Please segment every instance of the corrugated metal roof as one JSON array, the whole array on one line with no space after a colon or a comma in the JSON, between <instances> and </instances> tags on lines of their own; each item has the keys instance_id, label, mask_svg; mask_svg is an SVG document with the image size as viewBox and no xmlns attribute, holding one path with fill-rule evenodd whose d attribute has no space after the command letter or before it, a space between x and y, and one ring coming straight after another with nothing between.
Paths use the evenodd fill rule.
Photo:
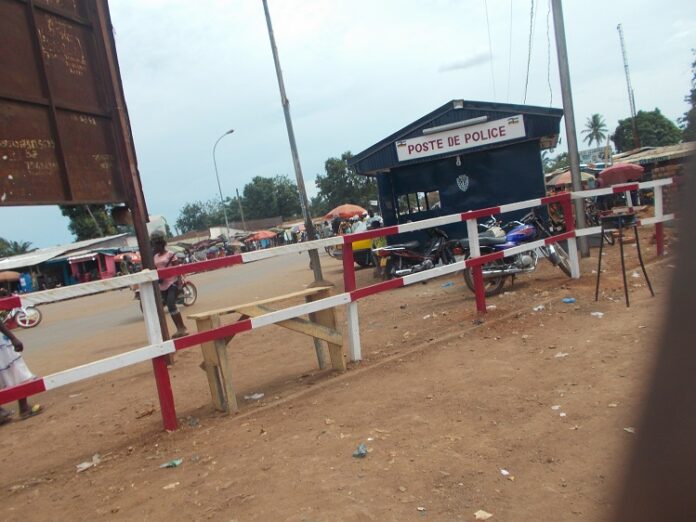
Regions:
<instances>
[{"instance_id":1,"label":"corrugated metal roof","mask_svg":"<svg viewBox=\"0 0 696 522\"><path fill-rule=\"evenodd\" d=\"M558 136L560 120L563 114L562 109L512 104L462 100L452 100L447 103L366 149L349 160L349 164L358 174L372 174L395 167L430 161L455 154L451 152L422 159L407 161L398 161L394 143L399 140L421 135L423 128L444 125L458 122L486 115L490 119L500 119L520 114L531 117L526 139L554 137ZM476 152L493 146L485 146L464 150L461 154ZM496 144L495 147L501 146L514 142L510 141L503 144ZM547 146L554 140L544 140Z\"/></svg>"},{"instance_id":2,"label":"corrugated metal roof","mask_svg":"<svg viewBox=\"0 0 696 522\"><path fill-rule=\"evenodd\" d=\"M696 142L687 142L668 146L649 148L643 148L614 155L613 158L614 163L634 163L642 165L647 165L676 159L689 156L696 153Z\"/></svg>"},{"instance_id":3,"label":"corrugated metal roof","mask_svg":"<svg viewBox=\"0 0 696 522\"><path fill-rule=\"evenodd\" d=\"M80 241L72 244L50 247L36 250L32 252L9 257L0 260L0 271L5 270L11 270L17 268L34 266L54 258L70 252L78 251L97 244L128 235L126 234L117 234L117 235Z\"/></svg>"}]
</instances>

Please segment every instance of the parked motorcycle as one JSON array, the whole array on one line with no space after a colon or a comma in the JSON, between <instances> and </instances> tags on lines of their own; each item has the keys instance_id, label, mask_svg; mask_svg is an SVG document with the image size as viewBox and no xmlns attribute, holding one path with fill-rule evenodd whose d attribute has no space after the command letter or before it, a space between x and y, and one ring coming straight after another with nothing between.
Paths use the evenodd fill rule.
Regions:
<instances>
[{"instance_id":1,"label":"parked motorcycle","mask_svg":"<svg viewBox=\"0 0 696 522\"><path fill-rule=\"evenodd\" d=\"M485 296L492 296L500 293L508 277L514 278L517 274L535 271L540 256L546 257L554 266L558 266L566 275L571 276L571 269L568 255L558 243L543 246L490 262L482 265L485 291ZM552 236L551 230L533 208L529 213L520 219L501 226L496 221L490 221L483 225L489 230L479 235L480 250L482 255L498 252L546 237ZM469 239L455 240L450 247L456 259L470 257ZM465 281L471 292L476 291L471 270L467 268L464 272ZM497 227L504 232L503 236L493 228Z\"/></svg>"},{"instance_id":2,"label":"parked motorcycle","mask_svg":"<svg viewBox=\"0 0 696 522\"><path fill-rule=\"evenodd\" d=\"M432 237L425 247L415 240L405 243L385 246L372 250L387 279L408 275L432 268L438 264L448 264L454 262L454 257L449 249L448 243L449 239L448 235L438 228L425 231Z\"/></svg>"},{"instance_id":3,"label":"parked motorcycle","mask_svg":"<svg viewBox=\"0 0 696 522\"><path fill-rule=\"evenodd\" d=\"M16 326L27 329L37 326L42 321L42 313L38 308L31 306L15 308L2 315L2 321L10 330Z\"/></svg>"}]
</instances>

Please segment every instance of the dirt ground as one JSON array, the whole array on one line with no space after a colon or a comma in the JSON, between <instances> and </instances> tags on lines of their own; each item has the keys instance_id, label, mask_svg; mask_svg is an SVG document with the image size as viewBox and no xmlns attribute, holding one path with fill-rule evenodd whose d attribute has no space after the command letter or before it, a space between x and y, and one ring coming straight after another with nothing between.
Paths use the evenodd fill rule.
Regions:
<instances>
[{"instance_id":1,"label":"dirt ground","mask_svg":"<svg viewBox=\"0 0 696 522\"><path fill-rule=\"evenodd\" d=\"M633 245L627 247L631 308L625 306L618 266L618 245L607 248L599 302L594 302L596 255L583 261L583 278L572 281L543 260L536 272L519 277L504 295L489 299L489 312L481 319L475 314L473 297L457 274L364 299L359 304L364 360L341 375L317 369L311 339L272 326L240 335L230 343L230 357L242 413L227 416L213 410L198 348L179 353L171 372L181 429L172 433L163 432L150 364L143 364L46 393L36 398L47 410L40 416L0 428L0 517L4 520L304 520L473 520L478 509L494 514L492 520L602 520L611 513L651 368L672 267L670 258L657 260L647 233L642 243L656 297L652 299L637 266ZM115 327L59 349L26 355L32 368L41 374L115 353L141 340L142 323L127 317ZM247 283L260 294L298 290L312 278L304 261L285 272ZM86 299L78 305L92 311L124 297L111 293ZM209 296L202 310L239 302L240 294ZM340 263L326 259L325 274L342 291ZM76 466L98 454L101 462L78 474ZM358 285L372 283L371 270L358 272ZM361 442L369 449L364 459L351 456ZM173 459L184 459L179 467L160 469L160 465ZM218 273L202 275L200 287L222 275ZM562 303L563 297L575 297L575 304ZM243 398L263 392L261 400Z\"/></svg>"}]
</instances>

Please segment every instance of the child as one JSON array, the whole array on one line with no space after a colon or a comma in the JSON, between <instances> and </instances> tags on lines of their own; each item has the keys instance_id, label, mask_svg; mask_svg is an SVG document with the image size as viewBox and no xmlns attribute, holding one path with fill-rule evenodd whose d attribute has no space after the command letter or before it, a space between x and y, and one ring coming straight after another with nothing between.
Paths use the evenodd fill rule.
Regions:
<instances>
[{"instance_id":1,"label":"child","mask_svg":"<svg viewBox=\"0 0 696 522\"><path fill-rule=\"evenodd\" d=\"M4 322L0 321L0 388L4 388L14 386L35 378L35 377L27 367L21 354L23 350L23 344L6 326ZM20 417L22 420L43 412L41 406L37 404L32 407L29 404L27 399L23 398L18 401ZM9 421L12 413L0 407L0 425Z\"/></svg>"}]
</instances>

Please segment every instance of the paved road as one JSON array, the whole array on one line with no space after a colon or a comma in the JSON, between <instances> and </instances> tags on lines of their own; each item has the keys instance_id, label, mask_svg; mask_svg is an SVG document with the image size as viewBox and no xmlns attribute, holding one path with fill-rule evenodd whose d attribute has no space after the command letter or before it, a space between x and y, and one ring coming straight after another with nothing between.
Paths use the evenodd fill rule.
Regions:
<instances>
[{"instance_id":1,"label":"paved road","mask_svg":"<svg viewBox=\"0 0 696 522\"><path fill-rule=\"evenodd\" d=\"M19 330L18 334L27 347L26 357L37 373L65 368L143 345L147 342L139 306L130 290L126 289L42 306L43 320L38 327L28 330ZM184 315L255 300L302 289L313 280L312 273L308 268L308 254L293 254L206 273L193 275L191 279L197 286L199 295L197 304L183 310ZM340 269L340 263L323 255L322 260L326 274L336 274ZM63 364L55 359L60 355L66 355ZM193 323L189 322L190 329L194 328Z\"/></svg>"}]
</instances>

